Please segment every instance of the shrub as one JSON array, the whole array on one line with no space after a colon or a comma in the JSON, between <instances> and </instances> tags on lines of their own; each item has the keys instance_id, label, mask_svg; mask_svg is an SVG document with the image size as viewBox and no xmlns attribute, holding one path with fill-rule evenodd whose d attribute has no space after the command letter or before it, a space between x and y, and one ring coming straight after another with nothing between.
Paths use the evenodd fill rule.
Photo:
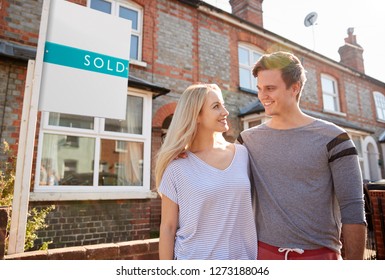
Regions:
<instances>
[{"instance_id":1,"label":"shrub","mask_svg":"<svg viewBox=\"0 0 385 280\"><path fill-rule=\"evenodd\" d=\"M10 207L8 223L7 228L7 236L10 228L11 219L13 195L14 191L15 177L16 165L16 159L15 155L11 151L8 143L4 141L0 148L0 206L8 206ZM28 211L28 216L27 220L25 242L24 246L24 250L27 250L33 248L34 242L38 237L37 233L39 229L43 229L49 226L45 223L45 219L49 212L56 208L52 205L49 207L47 207L40 210L33 208ZM40 249L48 249L48 245L53 242L44 242ZM8 241L9 235L6 238L6 250L8 246Z\"/></svg>"},{"instance_id":2,"label":"shrub","mask_svg":"<svg viewBox=\"0 0 385 280\"><path fill-rule=\"evenodd\" d=\"M14 190L15 174L15 168L16 164L15 161L15 157L11 155L11 152L8 143L4 141L0 149L1 154L0 163L0 206L8 206L12 204L13 194ZM3 160L4 157L7 160Z\"/></svg>"}]
</instances>

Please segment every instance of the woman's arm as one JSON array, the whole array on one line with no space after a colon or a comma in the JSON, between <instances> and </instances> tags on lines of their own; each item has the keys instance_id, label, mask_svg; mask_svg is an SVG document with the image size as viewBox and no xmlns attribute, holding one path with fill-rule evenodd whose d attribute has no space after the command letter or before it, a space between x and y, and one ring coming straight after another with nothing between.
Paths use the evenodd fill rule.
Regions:
<instances>
[{"instance_id":1,"label":"woman's arm","mask_svg":"<svg viewBox=\"0 0 385 280\"><path fill-rule=\"evenodd\" d=\"M161 223L160 228L159 251L159 260L174 260L174 250L175 238L178 221L179 208L177 204L164 195L162 195Z\"/></svg>"}]
</instances>

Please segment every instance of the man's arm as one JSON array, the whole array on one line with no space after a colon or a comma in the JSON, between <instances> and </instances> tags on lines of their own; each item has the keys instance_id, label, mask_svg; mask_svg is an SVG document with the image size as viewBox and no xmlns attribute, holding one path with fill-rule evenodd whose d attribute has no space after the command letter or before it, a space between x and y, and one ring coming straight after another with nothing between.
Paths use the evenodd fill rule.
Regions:
<instances>
[{"instance_id":1,"label":"man's arm","mask_svg":"<svg viewBox=\"0 0 385 280\"><path fill-rule=\"evenodd\" d=\"M357 151L352 140L350 138L347 133L342 133L328 143L327 147L330 153L329 162L333 178L334 189L339 203L342 221L342 232L344 252L344 258L351 260L363 260L366 243L366 229L365 206L363 190L363 183Z\"/></svg>"},{"instance_id":2,"label":"man's arm","mask_svg":"<svg viewBox=\"0 0 385 280\"><path fill-rule=\"evenodd\" d=\"M243 144L244 143L242 137L240 133L235 142L235 143L239 144Z\"/></svg>"},{"instance_id":3,"label":"man's arm","mask_svg":"<svg viewBox=\"0 0 385 280\"><path fill-rule=\"evenodd\" d=\"M363 260L366 243L366 225L362 224L343 224L342 228L343 240L344 253L345 253L344 259L351 260Z\"/></svg>"}]
</instances>

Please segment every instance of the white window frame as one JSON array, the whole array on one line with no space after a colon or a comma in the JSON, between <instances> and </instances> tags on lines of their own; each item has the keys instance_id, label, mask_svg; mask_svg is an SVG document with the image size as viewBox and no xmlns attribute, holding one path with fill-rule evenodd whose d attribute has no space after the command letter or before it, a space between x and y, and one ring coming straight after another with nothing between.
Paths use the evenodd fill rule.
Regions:
<instances>
[{"instance_id":1,"label":"white window frame","mask_svg":"<svg viewBox=\"0 0 385 280\"><path fill-rule=\"evenodd\" d=\"M382 179L381 169L379 165L380 155L377 144L376 139L371 136L367 136L363 141L364 153L364 159L365 163L364 167L364 174L363 178L376 181Z\"/></svg>"},{"instance_id":2,"label":"white window frame","mask_svg":"<svg viewBox=\"0 0 385 280\"><path fill-rule=\"evenodd\" d=\"M143 62L142 59L142 52L143 30L143 8L137 4L133 2L128 0L124 1L120 0L103 0L103 1L111 3L111 12L113 16L118 16L119 14L119 8L120 6L134 10L138 12L138 30L132 29L132 34L138 36L138 57L139 58L135 59L130 58L130 63L133 64L140 66L146 67L147 63ZM90 8L91 4L91 0L87 0L87 7Z\"/></svg>"},{"instance_id":3,"label":"white window frame","mask_svg":"<svg viewBox=\"0 0 385 280\"><path fill-rule=\"evenodd\" d=\"M131 199L152 198L156 196L150 189L151 163L151 126L152 104L152 93L137 89L129 88L128 95L143 97L143 109L142 134L135 134L112 132L104 130L104 118L94 117L94 129L83 129L66 127L54 126L48 124L49 116L49 112L42 112L39 135L38 149L36 167L34 189L30 196L30 201L75 200L82 200L86 199L93 200L120 199ZM83 137L90 137L95 139L94 173L94 177L98 177L97 172L99 169L99 161L100 155L101 139L142 142L143 146L143 186L40 186L40 168L43 146L43 139L44 133L50 133Z\"/></svg>"},{"instance_id":4,"label":"white window frame","mask_svg":"<svg viewBox=\"0 0 385 280\"><path fill-rule=\"evenodd\" d=\"M333 77L329 75L325 74L321 74L321 85L323 100L323 110L324 112L341 114L340 103L340 101L338 89L338 85L337 80ZM335 92L326 92L322 86L322 81L323 79L331 81L333 83L334 91ZM334 104L336 108L334 109L336 110L332 110L328 108L325 108L324 96L328 96L333 98Z\"/></svg>"},{"instance_id":5,"label":"white window frame","mask_svg":"<svg viewBox=\"0 0 385 280\"><path fill-rule=\"evenodd\" d=\"M261 56L264 55L262 51L252 46L245 44L240 43L238 46L238 53L239 73L239 86L241 90L244 90L249 91L253 93L257 93L257 82L255 77L253 76L252 71L256 61L253 60L254 54ZM249 72L249 76L250 88L242 86L241 83L241 71L242 69L247 71ZM241 63L239 59L239 49L241 48L247 51L249 55L248 54L249 59L248 64L241 64Z\"/></svg>"},{"instance_id":6,"label":"white window frame","mask_svg":"<svg viewBox=\"0 0 385 280\"><path fill-rule=\"evenodd\" d=\"M127 153L127 149L122 148L120 145L122 142L121 140L116 140L115 145L115 152L126 153Z\"/></svg>"},{"instance_id":7,"label":"white window frame","mask_svg":"<svg viewBox=\"0 0 385 280\"><path fill-rule=\"evenodd\" d=\"M370 176L371 173L375 173L381 178L381 170L378 164L378 162L380 155L376 141L371 135L365 132L347 128L345 128L351 139L355 138L359 141L355 142L357 150L363 179L375 179ZM373 155L369 155L368 145L371 144L374 149L375 154L377 155L376 159L373 159ZM361 146L357 148L357 142ZM371 168L375 168L372 171ZM378 178L376 179L382 179Z\"/></svg>"},{"instance_id":8,"label":"white window frame","mask_svg":"<svg viewBox=\"0 0 385 280\"><path fill-rule=\"evenodd\" d=\"M358 155L359 163L360 163L361 171L364 178L365 165L364 154L364 146L363 144L364 138L368 135L355 130L345 128L345 129L350 137L354 143L356 147ZM354 141L354 139L355 138L358 140Z\"/></svg>"},{"instance_id":9,"label":"white window frame","mask_svg":"<svg viewBox=\"0 0 385 280\"><path fill-rule=\"evenodd\" d=\"M377 121L385 122L385 95L380 92L375 91L373 92L373 96L375 103L376 111Z\"/></svg>"},{"instance_id":10,"label":"white window frame","mask_svg":"<svg viewBox=\"0 0 385 280\"><path fill-rule=\"evenodd\" d=\"M260 113L258 114L251 114L241 118L241 120L243 123L243 130L253 127L251 124L254 122L261 121L261 124L266 122L272 118L268 116L264 113Z\"/></svg>"}]
</instances>

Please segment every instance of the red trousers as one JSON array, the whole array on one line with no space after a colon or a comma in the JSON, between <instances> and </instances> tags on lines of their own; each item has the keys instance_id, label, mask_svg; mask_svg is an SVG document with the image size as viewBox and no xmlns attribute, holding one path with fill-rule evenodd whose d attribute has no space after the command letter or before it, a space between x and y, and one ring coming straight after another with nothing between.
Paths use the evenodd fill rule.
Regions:
<instances>
[{"instance_id":1,"label":"red trousers","mask_svg":"<svg viewBox=\"0 0 385 280\"><path fill-rule=\"evenodd\" d=\"M258 260L286 260L284 259L291 260L343 260L340 254L328 248L324 247L319 249L311 250L303 250L291 248L282 248L273 246L259 241L258 244Z\"/></svg>"}]
</instances>

